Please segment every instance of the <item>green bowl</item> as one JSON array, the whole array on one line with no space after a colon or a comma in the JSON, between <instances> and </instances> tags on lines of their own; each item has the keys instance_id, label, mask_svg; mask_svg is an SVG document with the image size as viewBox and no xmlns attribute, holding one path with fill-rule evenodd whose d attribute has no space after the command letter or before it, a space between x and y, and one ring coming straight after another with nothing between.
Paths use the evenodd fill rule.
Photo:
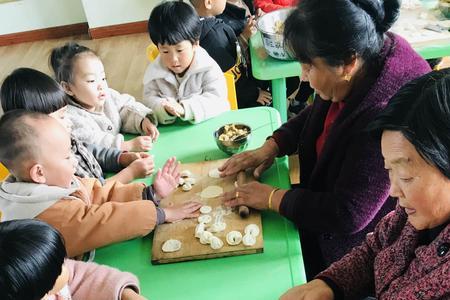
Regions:
<instances>
[{"instance_id":1,"label":"green bowl","mask_svg":"<svg viewBox=\"0 0 450 300\"><path fill-rule=\"evenodd\" d=\"M244 151L247 147L251 137L251 127L245 124L239 123L231 123L222 126L214 132L214 138L219 149L226 153L226 154L231 155ZM245 129L249 132L244 136L243 136L231 141L223 141L219 140L219 136L224 133L225 126L234 124L237 129Z\"/></svg>"}]
</instances>

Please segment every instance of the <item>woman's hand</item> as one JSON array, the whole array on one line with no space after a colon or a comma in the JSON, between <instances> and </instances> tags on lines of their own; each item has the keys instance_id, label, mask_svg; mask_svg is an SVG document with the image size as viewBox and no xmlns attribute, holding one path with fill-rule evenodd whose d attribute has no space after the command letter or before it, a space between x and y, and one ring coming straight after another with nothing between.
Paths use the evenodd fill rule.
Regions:
<instances>
[{"instance_id":1,"label":"woman's hand","mask_svg":"<svg viewBox=\"0 0 450 300\"><path fill-rule=\"evenodd\" d=\"M319 279L315 279L306 284L300 285L290 289L280 297L280 300L334 300L334 295L332 290L324 281Z\"/></svg>"},{"instance_id":2,"label":"woman's hand","mask_svg":"<svg viewBox=\"0 0 450 300\"><path fill-rule=\"evenodd\" d=\"M222 201L225 206L233 207L243 205L251 207L259 210L263 210L268 209L268 199L273 187L271 186L254 181L247 184L242 185L236 188L232 191L224 193L222 196Z\"/></svg>"},{"instance_id":3,"label":"woman's hand","mask_svg":"<svg viewBox=\"0 0 450 300\"><path fill-rule=\"evenodd\" d=\"M141 124L142 132L143 130L144 134L151 137L153 142L156 141L159 136L159 132L157 128L148 118L144 118Z\"/></svg>"},{"instance_id":4,"label":"woman's hand","mask_svg":"<svg viewBox=\"0 0 450 300\"><path fill-rule=\"evenodd\" d=\"M146 300L148 299L144 297L135 292L133 289L129 288L126 288L122 291L121 300Z\"/></svg>"},{"instance_id":5,"label":"woman's hand","mask_svg":"<svg viewBox=\"0 0 450 300\"><path fill-rule=\"evenodd\" d=\"M156 193L161 199L167 197L178 185L179 180L180 176L179 169L179 163L175 157L170 157L172 158L168 159L162 169L158 170L153 185Z\"/></svg>"},{"instance_id":6,"label":"woman's hand","mask_svg":"<svg viewBox=\"0 0 450 300\"><path fill-rule=\"evenodd\" d=\"M136 152L143 151L149 151L152 147L153 141L152 143L152 138L149 136L140 136L135 138L128 141L123 142L121 146L121 150L128 151L132 151Z\"/></svg>"},{"instance_id":7,"label":"woman's hand","mask_svg":"<svg viewBox=\"0 0 450 300\"><path fill-rule=\"evenodd\" d=\"M222 165L219 169L221 173L221 177L233 175L241 171L249 169L254 169L253 175L258 179L264 171L272 165L275 158L279 151L277 145L273 139L267 139L263 146L257 149L240 153L241 154L234 155Z\"/></svg>"}]
</instances>

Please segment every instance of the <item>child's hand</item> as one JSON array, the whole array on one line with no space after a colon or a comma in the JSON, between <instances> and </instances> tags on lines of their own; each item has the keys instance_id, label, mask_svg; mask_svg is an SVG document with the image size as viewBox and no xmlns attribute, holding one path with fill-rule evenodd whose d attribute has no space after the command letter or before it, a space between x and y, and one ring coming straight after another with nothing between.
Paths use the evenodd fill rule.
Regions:
<instances>
[{"instance_id":1,"label":"child's hand","mask_svg":"<svg viewBox=\"0 0 450 300\"><path fill-rule=\"evenodd\" d=\"M126 288L122 291L121 300L146 300L148 299L136 293L133 289L129 288Z\"/></svg>"},{"instance_id":2,"label":"child's hand","mask_svg":"<svg viewBox=\"0 0 450 300\"><path fill-rule=\"evenodd\" d=\"M152 147L152 138L149 136L140 136L131 140L123 142L121 148L121 150L129 151L133 151L137 152L142 151L147 151L151 149Z\"/></svg>"},{"instance_id":3,"label":"child's hand","mask_svg":"<svg viewBox=\"0 0 450 300\"><path fill-rule=\"evenodd\" d=\"M163 106L167 113L178 117L183 117L185 113L184 107L180 104L177 102L169 102L167 101L163 103Z\"/></svg>"},{"instance_id":4,"label":"child's hand","mask_svg":"<svg viewBox=\"0 0 450 300\"><path fill-rule=\"evenodd\" d=\"M162 199L168 196L178 185L180 175L179 170L179 163L175 157L170 157L172 158L168 159L162 169L158 170L153 184L156 194Z\"/></svg>"},{"instance_id":5,"label":"child's hand","mask_svg":"<svg viewBox=\"0 0 450 300\"><path fill-rule=\"evenodd\" d=\"M256 33L257 29L256 28L256 21L254 16L250 16L248 19L248 20L241 35L247 40Z\"/></svg>"},{"instance_id":6,"label":"child's hand","mask_svg":"<svg viewBox=\"0 0 450 300\"><path fill-rule=\"evenodd\" d=\"M256 15L255 13L256 18L258 18L264 15L265 14L264 11L263 12L261 8L258 8L256 11Z\"/></svg>"},{"instance_id":7,"label":"child's hand","mask_svg":"<svg viewBox=\"0 0 450 300\"><path fill-rule=\"evenodd\" d=\"M159 135L159 132L157 128L148 118L144 118L141 124L142 130L144 133L152 138L153 142L156 141Z\"/></svg>"},{"instance_id":8,"label":"child's hand","mask_svg":"<svg viewBox=\"0 0 450 300\"><path fill-rule=\"evenodd\" d=\"M131 164L131 163L137 159L141 158L141 153L146 154L148 154L145 152L124 152L120 154L119 158L119 162L120 166L125 167L126 167Z\"/></svg>"},{"instance_id":9,"label":"child's hand","mask_svg":"<svg viewBox=\"0 0 450 300\"><path fill-rule=\"evenodd\" d=\"M187 218L194 218L199 216L200 214L198 210L199 210L202 205L202 203L197 202L193 201L189 201L170 208L163 208L164 211L166 216L166 222L174 222Z\"/></svg>"},{"instance_id":10,"label":"child's hand","mask_svg":"<svg viewBox=\"0 0 450 300\"><path fill-rule=\"evenodd\" d=\"M256 102L260 104L265 106L266 105L270 104L272 101L272 95L267 91L260 89L259 90L259 94L257 99Z\"/></svg>"},{"instance_id":11,"label":"child's hand","mask_svg":"<svg viewBox=\"0 0 450 300\"><path fill-rule=\"evenodd\" d=\"M147 153L140 153L141 158L135 160L126 168L129 168L132 173L132 175L134 179L138 178L142 178L150 175L153 174L154 170L154 163L153 156Z\"/></svg>"}]
</instances>

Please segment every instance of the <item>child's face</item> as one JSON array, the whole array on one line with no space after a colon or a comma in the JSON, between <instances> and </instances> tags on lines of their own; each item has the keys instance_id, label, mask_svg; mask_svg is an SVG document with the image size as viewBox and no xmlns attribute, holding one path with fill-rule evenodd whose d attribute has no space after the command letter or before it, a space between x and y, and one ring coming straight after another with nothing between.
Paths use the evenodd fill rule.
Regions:
<instances>
[{"instance_id":1,"label":"child's face","mask_svg":"<svg viewBox=\"0 0 450 300\"><path fill-rule=\"evenodd\" d=\"M160 52L162 62L164 66L174 73L178 75L183 76L192 63L194 57L195 51L198 46L198 41L194 45L189 41L183 41L175 45L171 45L163 44L165 45L158 44L158 48Z\"/></svg>"},{"instance_id":2,"label":"child's face","mask_svg":"<svg viewBox=\"0 0 450 300\"><path fill-rule=\"evenodd\" d=\"M92 110L103 105L108 95L108 87L103 64L98 57L89 53L82 54L75 62L73 70L74 74L72 82L64 84L67 93L75 98L81 105L89 110Z\"/></svg>"},{"instance_id":3,"label":"child's face","mask_svg":"<svg viewBox=\"0 0 450 300\"><path fill-rule=\"evenodd\" d=\"M41 128L46 128L37 136L40 147L40 155L38 156L36 164L40 165L41 171L40 176L36 181L51 186L56 186L64 188L69 188L75 172L76 162L71 150L71 142L69 134L66 129L59 124L56 120L52 119L44 120Z\"/></svg>"},{"instance_id":4,"label":"child's face","mask_svg":"<svg viewBox=\"0 0 450 300\"><path fill-rule=\"evenodd\" d=\"M216 16L222 14L225 9L227 0L211 0L211 4L210 12L211 10L211 15Z\"/></svg>"},{"instance_id":5,"label":"child's face","mask_svg":"<svg viewBox=\"0 0 450 300\"><path fill-rule=\"evenodd\" d=\"M49 116L50 116L56 120L63 126L66 128L69 133L71 132L73 124L72 123L68 118L65 118L65 114L67 109L67 105L54 112L49 114Z\"/></svg>"}]
</instances>

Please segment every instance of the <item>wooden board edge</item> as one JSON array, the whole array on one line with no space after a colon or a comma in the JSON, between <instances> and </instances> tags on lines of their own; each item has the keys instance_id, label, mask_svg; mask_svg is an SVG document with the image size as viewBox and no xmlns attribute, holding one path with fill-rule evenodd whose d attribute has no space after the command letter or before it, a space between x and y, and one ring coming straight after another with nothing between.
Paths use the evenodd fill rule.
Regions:
<instances>
[{"instance_id":1,"label":"wooden board edge","mask_svg":"<svg viewBox=\"0 0 450 300\"><path fill-rule=\"evenodd\" d=\"M147 27L148 22L146 19L145 21L141 21L121 24L106 26L101 27L89 28L89 34L92 39L96 39L114 36L131 34L140 33L144 33L148 31L148 25ZM150 44L150 39L149 42Z\"/></svg>"},{"instance_id":2,"label":"wooden board edge","mask_svg":"<svg viewBox=\"0 0 450 300\"><path fill-rule=\"evenodd\" d=\"M157 259L155 260L151 259L151 263L154 265L166 264L171 263L200 260L216 258L229 257L239 255L245 255L262 253L264 252L264 248L254 248L252 249L241 250L235 251L224 252L218 253L214 253L206 254L198 256L189 256L177 258Z\"/></svg>"},{"instance_id":3,"label":"wooden board edge","mask_svg":"<svg viewBox=\"0 0 450 300\"><path fill-rule=\"evenodd\" d=\"M76 35L87 34L88 32L88 22L80 23L47 28L21 32L8 34L0 35L0 46L3 46L28 42L32 42L41 40L61 38L64 37Z\"/></svg>"}]
</instances>

